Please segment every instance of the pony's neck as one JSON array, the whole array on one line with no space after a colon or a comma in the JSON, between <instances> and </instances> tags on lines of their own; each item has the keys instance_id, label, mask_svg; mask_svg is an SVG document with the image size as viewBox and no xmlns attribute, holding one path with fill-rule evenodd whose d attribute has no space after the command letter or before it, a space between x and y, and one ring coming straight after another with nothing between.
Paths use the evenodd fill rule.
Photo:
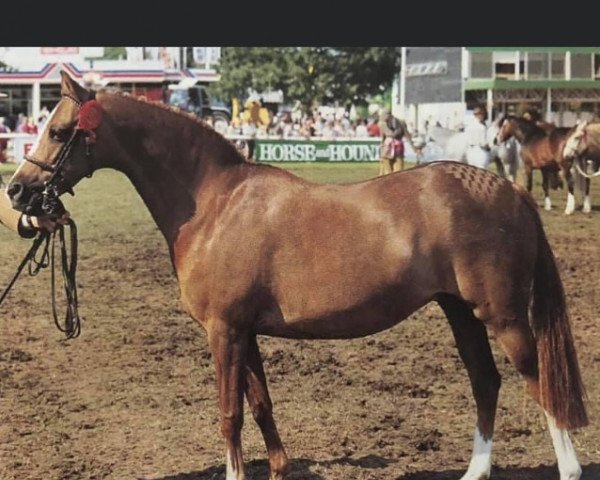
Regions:
<instances>
[{"instance_id":1,"label":"pony's neck","mask_svg":"<svg viewBox=\"0 0 600 480\"><path fill-rule=\"evenodd\" d=\"M171 249L181 226L193 216L196 210L198 193L202 184L244 161L233 145L215 131L189 116L158 105L122 95L105 93L97 97L106 113L119 147L118 158L109 160L109 166L121 171L127 176L141 196Z\"/></svg>"},{"instance_id":2,"label":"pony's neck","mask_svg":"<svg viewBox=\"0 0 600 480\"><path fill-rule=\"evenodd\" d=\"M517 127L515 130L515 137L521 144L526 143L535 138L547 135L544 129L537 125L536 123L523 118L514 117Z\"/></svg>"}]
</instances>

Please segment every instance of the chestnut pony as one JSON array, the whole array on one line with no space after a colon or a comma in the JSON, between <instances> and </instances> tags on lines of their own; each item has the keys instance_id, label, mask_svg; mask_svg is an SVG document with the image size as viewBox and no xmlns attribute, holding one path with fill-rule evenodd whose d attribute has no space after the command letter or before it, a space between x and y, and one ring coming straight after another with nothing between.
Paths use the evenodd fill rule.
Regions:
<instances>
[{"instance_id":1,"label":"chestnut pony","mask_svg":"<svg viewBox=\"0 0 600 480\"><path fill-rule=\"evenodd\" d=\"M564 158L573 162L580 179L584 178L582 191L584 196L582 213L590 213L592 209L590 194L591 182L592 178L600 175L600 123L590 123L583 121L576 126L573 133L568 137L563 150L563 154ZM567 209L564 213L571 214L575 209L575 199L571 191L567 201Z\"/></svg>"},{"instance_id":2,"label":"chestnut pony","mask_svg":"<svg viewBox=\"0 0 600 480\"><path fill-rule=\"evenodd\" d=\"M497 137L497 142L504 142L513 137L521 144L521 156L527 181L527 190L531 193L533 182L533 169L540 169L542 176L542 185L544 193L544 206L545 210L551 210L551 201L549 195L549 187L556 188L563 185L557 173L561 171L567 182L569 193L573 194L574 184L570 169L573 163L563 157L562 152L567 138L572 132L574 128L559 127L543 122L537 122L523 118L512 116L507 116L502 120Z\"/></svg>"},{"instance_id":3,"label":"chestnut pony","mask_svg":"<svg viewBox=\"0 0 600 480\"><path fill-rule=\"evenodd\" d=\"M145 202L168 245L186 311L205 329L216 372L222 434L225 442L227 480L245 479L241 440L244 394L266 443L272 480L284 478L288 459L276 427L256 335L304 339L343 339L365 336L392 327L429 302L437 301L447 316L470 379L477 409L473 456L464 479L483 479L490 475L493 431L500 380L487 335L492 332L526 383L530 393L546 412L562 480L578 479L582 472L567 431L588 424L583 388L559 273L536 208L525 191L490 172L455 162L441 162L349 185L317 185L272 166L247 163L228 140L200 121L164 106L105 91L88 92L63 73L61 98L28 158L15 174L7 190L15 208L35 212L50 188L61 194L98 168L114 168L127 175Z\"/></svg>"}]
</instances>

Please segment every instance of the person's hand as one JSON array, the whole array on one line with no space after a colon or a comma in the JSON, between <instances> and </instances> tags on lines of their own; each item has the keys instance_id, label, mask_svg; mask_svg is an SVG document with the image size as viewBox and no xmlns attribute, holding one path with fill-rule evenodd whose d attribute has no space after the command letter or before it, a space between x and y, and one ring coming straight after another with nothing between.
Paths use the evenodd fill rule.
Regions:
<instances>
[{"instance_id":1,"label":"person's hand","mask_svg":"<svg viewBox=\"0 0 600 480\"><path fill-rule=\"evenodd\" d=\"M29 221L32 227L37 230L52 233L57 229L59 225L66 225L70 216L69 212L66 211L60 215L29 216Z\"/></svg>"}]
</instances>

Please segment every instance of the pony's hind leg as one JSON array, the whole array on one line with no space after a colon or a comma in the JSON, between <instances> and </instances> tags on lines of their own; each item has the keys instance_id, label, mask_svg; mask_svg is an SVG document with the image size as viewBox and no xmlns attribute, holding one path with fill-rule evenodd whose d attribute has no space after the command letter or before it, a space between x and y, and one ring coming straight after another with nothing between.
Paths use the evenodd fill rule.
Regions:
<instances>
[{"instance_id":1,"label":"pony's hind leg","mask_svg":"<svg viewBox=\"0 0 600 480\"><path fill-rule=\"evenodd\" d=\"M221 428L226 444L226 480L245 480L241 440L241 431L243 424L243 370L246 360L246 355L248 347L248 335L233 331L225 325L215 322L207 328L209 344L213 356L216 372L216 378L218 387Z\"/></svg>"},{"instance_id":2,"label":"pony's hind leg","mask_svg":"<svg viewBox=\"0 0 600 480\"><path fill-rule=\"evenodd\" d=\"M460 356L466 367L470 380L477 408L477 422L474 437L474 447L468 470L461 480L484 480L490 478L491 464L492 441L498 396L501 380L495 364L484 324L474 316L472 311L465 302L451 295L440 295L437 300L447 317L451 326Z\"/></svg>"},{"instance_id":3,"label":"pony's hind leg","mask_svg":"<svg viewBox=\"0 0 600 480\"><path fill-rule=\"evenodd\" d=\"M494 329L497 339L511 362L521 374L526 382L531 395L536 402L540 404L540 390L537 354L535 339L527 321L527 316L523 316L521 321L503 322ZM545 412L557 460L561 480L578 480L581 475L581 468L577 459L576 454L567 431L558 427L553 417Z\"/></svg>"},{"instance_id":4,"label":"pony's hind leg","mask_svg":"<svg viewBox=\"0 0 600 480\"><path fill-rule=\"evenodd\" d=\"M245 374L245 393L253 416L262 433L268 453L270 468L270 480L283 480L288 463L288 459L272 415L272 403L269 394L261 357L256 337L251 336L248 351L248 361Z\"/></svg>"},{"instance_id":5,"label":"pony's hind leg","mask_svg":"<svg viewBox=\"0 0 600 480\"><path fill-rule=\"evenodd\" d=\"M546 211L550 211L552 207L551 206L551 200L549 194L550 182L550 178L551 172L544 168L541 169L542 175L542 184L544 195L544 208Z\"/></svg>"},{"instance_id":6,"label":"pony's hind leg","mask_svg":"<svg viewBox=\"0 0 600 480\"><path fill-rule=\"evenodd\" d=\"M585 188L583 206L583 213L591 213L592 209L592 206L590 194L591 182L590 178L586 178L585 181Z\"/></svg>"}]
</instances>

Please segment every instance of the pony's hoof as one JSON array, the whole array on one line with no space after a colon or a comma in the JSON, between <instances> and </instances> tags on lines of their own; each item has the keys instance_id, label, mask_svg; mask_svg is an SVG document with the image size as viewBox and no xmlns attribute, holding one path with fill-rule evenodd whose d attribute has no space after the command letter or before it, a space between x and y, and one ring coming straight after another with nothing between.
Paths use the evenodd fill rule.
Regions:
<instances>
[{"instance_id":1,"label":"pony's hoof","mask_svg":"<svg viewBox=\"0 0 600 480\"><path fill-rule=\"evenodd\" d=\"M490 478L490 474L485 472L481 472L483 473L475 474L470 474L468 473L463 476L460 480L487 480Z\"/></svg>"},{"instance_id":2,"label":"pony's hoof","mask_svg":"<svg viewBox=\"0 0 600 480\"><path fill-rule=\"evenodd\" d=\"M572 471L568 472L561 472L560 476L560 480L580 480L580 479L582 475L582 470L580 466L577 467L577 468Z\"/></svg>"}]
</instances>

